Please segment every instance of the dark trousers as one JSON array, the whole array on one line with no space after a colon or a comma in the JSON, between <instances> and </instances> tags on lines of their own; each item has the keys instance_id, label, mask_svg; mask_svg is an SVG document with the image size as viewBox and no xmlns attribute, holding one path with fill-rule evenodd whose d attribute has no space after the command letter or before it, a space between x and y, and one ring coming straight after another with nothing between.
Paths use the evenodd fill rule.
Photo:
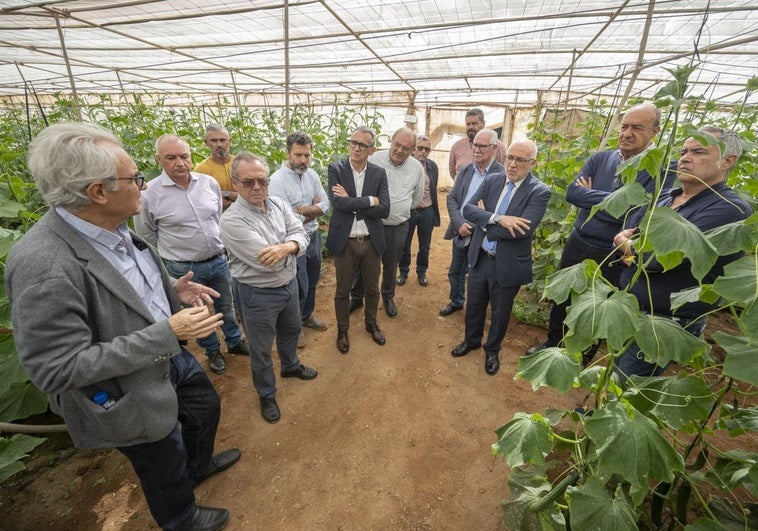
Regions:
<instances>
[{"instance_id":1,"label":"dark trousers","mask_svg":"<svg viewBox=\"0 0 758 531\"><path fill-rule=\"evenodd\" d=\"M350 296L356 277L360 275L365 291L365 302L364 316L366 325L375 325L377 321L377 316L379 296L379 288L378 284L381 266L381 257L371 242L368 238L361 242L351 238L347 243L342 253L334 256L334 263L336 275L336 286L334 299L338 330L345 331L349 330L350 314Z\"/></svg>"},{"instance_id":2,"label":"dark trousers","mask_svg":"<svg viewBox=\"0 0 758 531\"><path fill-rule=\"evenodd\" d=\"M322 260L322 240L319 231L317 230L310 235L310 242L306 250L306 253L297 259L297 278L301 293L300 304L300 312L302 321L308 319L312 314L315 308L316 289L320 277Z\"/></svg>"},{"instance_id":3,"label":"dark trousers","mask_svg":"<svg viewBox=\"0 0 758 531\"><path fill-rule=\"evenodd\" d=\"M605 261L601 267L601 271L604 277L616 287L620 284L621 266L614 260L605 260L612 249L600 249L584 244L573 231L567 241L562 253L559 268L563 269L577 264L586 259L593 259L599 264ZM560 304L554 303L550 313L548 329L548 342L556 346L561 344L565 332L564 325L568 308L570 304L570 298Z\"/></svg>"},{"instance_id":4,"label":"dark trousers","mask_svg":"<svg viewBox=\"0 0 758 531\"><path fill-rule=\"evenodd\" d=\"M498 282L495 261L489 258L482 250L475 267L470 270L468 277L468 296L466 304L465 327L465 342L473 347L482 344L483 335L488 303L491 309L491 320L487 339L483 346L485 353L490 354L498 354L503 340L506 334L515 297L519 290L520 286L512 286L504 287Z\"/></svg>"},{"instance_id":5,"label":"dark trousers","mask_svg":"<svg viewBox=\"0 0 758 531\"><path fill-rule=\"evenodd\" d=\"M386 249L381 258L382 273L381 294L383 299L390 299L395 296L396 284L396 276L399 262L406 239L408 228L408 221L394 226L384 226ZM356 273L351 291L351 299L360 299L364 297L365 290L360 273Z\"/></svg>"},{"instance_id":6,"label":"dark trousers","mask_svg":"<svg viewBox=\"0 0 758 531\"><path fill-rule=\"evenodd\" d=\"M422 274L427 271L429 264L429 257L432 234L434 227L434 211L431 206L425 208L412 210L408 225L407 235L400 259L399 264L399 271L405 274L409 273L411 261L411 247L414 235L414 232L418 231L418 250L416 258L416 274Z\"/></svg>"},{"instance_id":7,"label":"dark trousers","mask_svg":"<svg viewBox=\"0 0 758 531\"><path fill-rule=\"evenodd\" d=\"M298 283L294 277L287 285L276 288L261 288L247 285L233 278L232 285L235 300L250 348L250 359L253 384L260 397L270 398L276 395L276 379L273 368L272 347L275 339L280 362L281 371L288 372L296 370L301 364L295 349L301 328L299 308Z\"/></svg>"},{"instance_id":8,"label":"dark trousers","mask_svg":"<svg viewBox=\"0 0 758 531\"><path fill-rule=\"evenodd\" d=\"M172 529L194 513L195 499L193 492L194 480L202 477L211 464L217 427L220 416L220 399L208 377L191 354L182 348L181 354L171 359L170 374L178 399L178 423L166 437L154 442L118 448L130 461L138 477L153 518L163 529Z\"/></svg>"},{"instance_id":9,"label":"dark trousers","mask_svg":"<svg viewBox=\"0 0 758 531\"><path fill-rule=\"evenodd\" d=\"M448 278L450 286L449 300L452 305L456 307L463 307L465 300L465 295L466 277L469 271L468 258L469 246L459 247L453 243L451 261L448 272Z\"/></svg>"}]
</instances>

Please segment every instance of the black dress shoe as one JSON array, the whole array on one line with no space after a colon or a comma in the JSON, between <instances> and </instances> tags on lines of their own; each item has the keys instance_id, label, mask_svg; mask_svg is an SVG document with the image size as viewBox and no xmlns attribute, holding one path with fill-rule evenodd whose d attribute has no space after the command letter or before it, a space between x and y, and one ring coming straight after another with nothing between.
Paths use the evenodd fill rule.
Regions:
<instances>
[{"instance_id":1,"label":"black dress shoe","mask_svg":"<svg viewBox=\"0 0 758 531\"><path fill-rule=\"evenodd\" d=\"M185 531L216 531L224 528L230 517L229 511L225 509L219 508L196 506L195 510L192 516L174 529Z\"/></svg>"},{"instance_id":2,"label":"black dress shoe","mask_svg":"<svg viewBox=\"0 0 758 531\"><path fill-rule=\"evenodd\" d=\"M530 356L535 354L545 349L558 346L548 339L542 343L531 347L525 351L525 356Z\"/></svg>"},{"instance_id":3,"label":"black dress shoe","mask_svg":"<svg viewBox=\"0 0 758 531\"><path fill-rule=\"evenodd\" d=\"M396 280L396 283L398 286L402 286L406 284L408 276L407 273L400 273Z\"/></svg>"},{"instance_id":4,"label":"black dress shoe","mask_svg":"<svg viewBox=\"0 0 758 531\"><path fill-rule=\"evenodd\" d=\"M384 307L387 315L392 318L396 317L398 313L397 307L392 298L384 299Z\"/></svg>"},{"instance_id":5,"label":"black dress shoe","mask_svg":"<svg viewBox=\"0 0 758 531\"><path fill-rule=\"evenodd\" d=\"M223 451L214 455L208 468L200 477L195 480L195 486L199 485L209 477L213 475L221 472L229 468L239 460L241 456L241 451L236 448Z\"/></svg>"},{"instance_id":6,"label":"black dress shoe","mask_svg":"<svg viewBox=\"0 0 758 531\"><path fill-rule=\"evenodd\" d=\"M379 328L375 323L374 325L366 325L366 329L371 335L374 342L380 345L384 345L386 341L384 336L382 332Z\"/></svg>"},{"instance_id":7,"label":"black dress shoe","mask_svg":"<svg viewBox=\"0 0 758 531\"><path fill-rule=\"evenodd\" d=\"M350 347L348 337L347 331L339 331L338 334L337 343L337 347L340 352L344 354L348 352Z\"/></svg>"},{"instance_id":8,"label":"black dress shoe","mask_svg":"<svg viewBox=\"0 0 758 531\"><path fill-rule=\"evenodd\" d=\"M428 279L425 273L419 273L418 276L418 283L423 287L424 287L428 286Z\"/></svg>"},{"instance_id":9,"label":"black dress shoe","mask_svg":"<svg viewBox=\"0 0 758 531\"><path fill-rule=\"evenodd\" d=\"M234 354L238 355L249 356L249 345L245 339L241 339L239 343L234 347L226 349L229 354Z\"/></svg>"},{"instance_id":10,"label":"black dress shoe","mask_svg":"<svg viewBox=\"0 0 758 531\"><path fill-rule=\"evenodd\" d=\"M280 372L281 377L286 378L294 377L303 380L310 380L315 379L318 373L315 369L305 366L301 364L296 370L292 371L284 372L285 371Z\"/></svg>"},{"instance_id":11,"label":"black dress shoe","mask_svg":"<svg viewBox=\"0 0 758 531\"><path fill-rule=\"evenodd\" d=\"M463 307L461 306L456 306L451 303L448 303L447 305L440 309L439 314L442 316L448 316L455 312L456 312L463 309Z\"/></svg>"},{"instance_id":12,"label":"black dress shoe","mask_svg":"<svg viewBox=\"0 0 758 531\"><path fill-rule=\"evenodd\" d=\"M461 357L467 355L471 351L480 348L480 346L472 346L468 344L464 341L452 349L451 354L454 357Z\"/></svg>"},{"instance_id":13,"label":"black dress shoe","mask_svg":"<svg viewBox=\"0 0 758 531\"><path fill-rule=\"evenodd\" d=\"M209 369L216 374L223 374L226 370L226 365L225 360L219 349L208 353L207 353Z\"/></svg>"},{"instance_id":14,"label":"black dress shoe","mask_svg":"<svg viewBox=\"0 0 758 531\"><path fill-rule=\"evenodd\" d=\"M363 299L352 299L350 303L350 313L351 313L363 307L364 305Z\"/></svg>"},{"instance_id":15,"label":"black dress shoe","mask_svg":"<svg viewBox=\"0 0 758 531\"><path fill-rule=\"evenodd\" d=\"M260 400L261 404L261 413L263 418L268 422L273 424L280 420L280 411L278 406L274 397L265 398L261 396Z\"/></svg>"},{"instance_id":16,"label":"black dress shoe","mask_svg":"<svg viewBox=\"0 0 758 531\"><path fill-rule=\"evenodd\" d=\"M500 366L499 358L498 354L493 354L487 353L485 361L485 370L488 375L492 375L496 374L499 370Z\"/></svg>"}]
</instances>

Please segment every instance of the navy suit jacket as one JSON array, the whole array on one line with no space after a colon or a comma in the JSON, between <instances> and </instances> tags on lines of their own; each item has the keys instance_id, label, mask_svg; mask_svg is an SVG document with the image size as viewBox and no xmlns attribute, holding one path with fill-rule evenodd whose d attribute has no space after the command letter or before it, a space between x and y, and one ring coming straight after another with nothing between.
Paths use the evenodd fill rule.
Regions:
<instances>
[{"instance_id":1,"label":"navy suit jacket","mask_svg":"<svg viewBox=\"0 0 758 531\"><path fill-rule=\"evenodd\" d=\"M434 226L438 227L441 223L441 221L438 203L437 191L438 179L438 166L434 161L427 159L424 165L430 181L430 191L434 216Z\"/></svg>"},{"instance_id":2,"label":"navy suit jacket","mask_svg":"<svg viewBox=\"0 0 758 531\"><path fill-rule=\"evenodd\" d=\"M461 248L465 247L465 243L463 239L459 237L458 230L462 224L466 221L461 211L464 201L469 189L474 170L475 164L470 163L461 168L455 180L454 185L447 198L447 207L450 219L444 238L449 240L452 239L455 246ZM488 170L488 174L496 174L504 172L504 167L497 160L493 160Z\"/></svg>"},{"instance_id":3,"label":"navy suit jacket","mask_svg":"<svg viewBox=\"0 0 758 531\"><path fill-rule=\"evenodd\" d=\"M487 175L482 186L463 207L463 215L476 226L468 253L470 266L474 268L480 256L480 250L485 234L492 241L496 241L496 269L498 282L501 287L509 287L527 284L532 281L532 251L531 246L534 232L545 213L551 194L549 188L536 177L531 172L514 192L504 215L516 216L530 220L530 227L523 236L516 232L516 237L511 236L510 232L498 224L489 224L490 219L497 209L500 195L506 183L505 173ZM480 209L477 204L480 199L484 202L485 210Z\"/></svg>"},{"instance_id":4,"label":"navy suit jacket","mask_svg":"<svg viewBox=\"0 0 758 531\"><path fill-rule=\"evenodd\" d=\"M362 191L362 196L357 196L355 183L349 158L329 165L328 170L328 177L329 197L333 210L330 221L326 244L327 249L334 254L341 254L347 243L354 220L364 220L368 228L371 243L380 255L384 253L386 245L383 224L380 220L389 216L390 202L386 172L380 166L367 162ZM348 193L350 197L339 197L334 195L332 188L338 184L342 185ZM379 205L371 206L369 196L379 197Z\"/></svg>"}]
</instances>

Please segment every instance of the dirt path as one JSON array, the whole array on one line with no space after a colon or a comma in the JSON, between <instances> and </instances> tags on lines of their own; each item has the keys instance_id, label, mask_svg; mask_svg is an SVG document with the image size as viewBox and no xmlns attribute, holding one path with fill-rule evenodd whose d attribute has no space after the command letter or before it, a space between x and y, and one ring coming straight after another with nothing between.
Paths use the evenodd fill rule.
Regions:
<instances>
[{"instance_id":1,"label":"dirt path","mask_svg":"<svg viewBox=\"0 0 758 531\"><path fill-rule=\"evenodd\" d=\"M373 529L429 530L436 529L501 530L499 502L504 494L508 466L492 457L490 446L496 440L493 431L519 411L542 412L549 406L570 407L571 399L544 389L534 393L527 382L513 380L517 359L524 349L542 338L543 331L512 321L501 355L501 371L493 377L485 375L482 349L456 360L449 352L463 337L463 311L444 319L437 310L447 302L450 243L442 240L443 229L434 230L428 288L420 287L412 270L409 281L397 291L398 318L388 319L380 304L379 323L388 339L385 347L376 346L362 327L362 311L353 314L350 353L342 356L335 347L336 329L332 300L335 281L331 262L327 262L318 293L316 314L331 325L325 333L306 330L308 345L299 352L304 363L319 369L319 377L311 382L279 380L277 399L283 413L280 423L270 426L261 417L246 357L231 356L225 375L210 375L222 398L222 416L216 448L241 447L242 460L230 470L207 481L195 491L199 504L226 507L233 513L228 530ZM56 467L49 467L49 454L28 463L36 472L0 488L0 527L9 530L156 530L128 461L115 451L76 452Z\"/></svg>"}]
</instances>

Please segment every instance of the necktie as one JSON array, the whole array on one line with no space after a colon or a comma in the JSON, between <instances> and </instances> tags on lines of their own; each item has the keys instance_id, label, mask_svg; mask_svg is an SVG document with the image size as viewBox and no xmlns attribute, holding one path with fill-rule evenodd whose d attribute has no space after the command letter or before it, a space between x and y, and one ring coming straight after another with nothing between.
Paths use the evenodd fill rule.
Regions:
<instances>
[{"instance_id":1,"label":"necktie","mask_svg":"<svg viewBox=\"0 0 758 531\"><path fill-rule=\"evenodd\" d=\"M500 215L504 214L507 209L509 203L515 186L512 182L508 181L506 184L506 192L497 208L496 213ZM496 242L492 242L485 236L482 244L482 248L486 251L490 253L495 252L496 248Z\"/></svg>"}]
</instances>

